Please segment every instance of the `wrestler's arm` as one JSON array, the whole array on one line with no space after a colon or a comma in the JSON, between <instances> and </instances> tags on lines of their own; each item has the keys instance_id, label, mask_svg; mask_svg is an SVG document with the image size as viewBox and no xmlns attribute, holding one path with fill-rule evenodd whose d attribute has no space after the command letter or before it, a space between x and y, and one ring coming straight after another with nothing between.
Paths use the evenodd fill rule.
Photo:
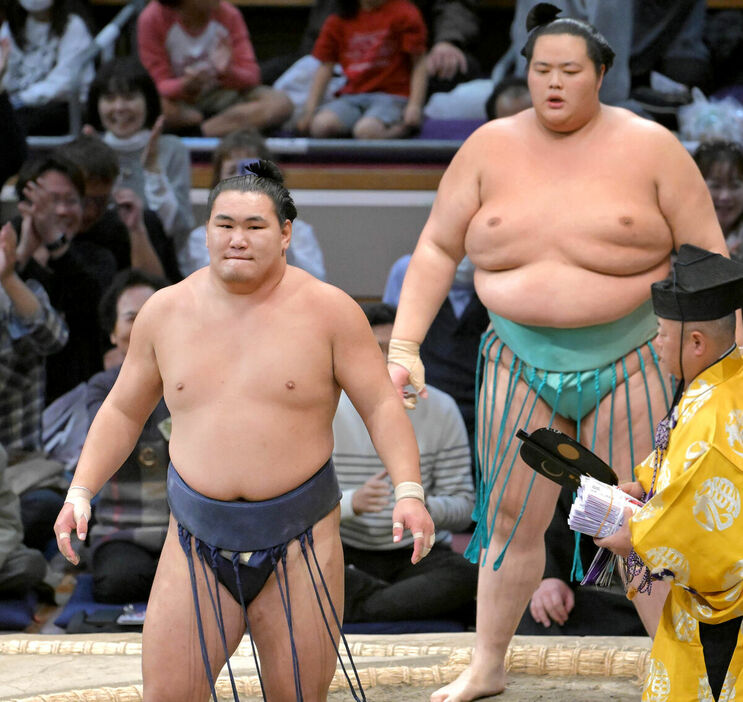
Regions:
<instances>
[{"instance_id":1,"label":"wrestler's arm","mask_svg":"<svg viewBox=\"0 0 743 702\"><path fill-rule=\"evenodd\" d=\"M409 481L420 484L419 453L413 428L396 394L385 367L384 358L363 312L352 299L339 291L333 306L325 305L324 311L333 311L333 330L332 340L333 370L336 381L346 393L364 422L374 445L394 485ZM422 538L415 539L412 563L418 562L430 547L434 526L423 501L413 498L404 498L397 501L393 513L393 522L400 523L414 534L422 532ZM393 540L398 541L402 536L403 528L397 526L393 531Z\"/></svg>"},{"instance_id":2,"label":"wrestler's arm","mask_svg":"<svg viewBox=\"0 0 743 702\"><path fill-rule=\"evenodd\" d=\"M162 395L162 383L154 351L153 340L160 313L159 301L153 296L142 308L134 321L128 350L117 381L101 406L89 430L72 482L72 486L81 486L89 491L89 498L95 495L109 478L116 472L133 450L147 419L153 411ZM84 540L87 530L87 520L83 517L75 520L72 504L66 501L56 521L54 528L60 550L68 559L77 562L77 556L72 550L69 538L59 536L76 530L80 538Z\"/></svg>"},{"instance_id":3,"label":"wrestler's arm","mask_svg":"<svg viewBox=\"0 0 743 702\"><path fill-rule=\"evenodd\" d=\"M648 143L654 149L657 193L659 207L671 230L675 251L683 244L690 244L728 256L728 250L714 208L711 196L702 176L692 157L678 139L665 129L653 125L659 134Z\"/></svg>"},{"instance_id":4,"label":"wrestler's arm","mask_svg":"<svg viewBox=\"0 0 743 702\"><path fill-rule=\"evenodd\" d=\"M457 266L465 254L464 243L468 225L480 206L480 165L482 157L477 155L484 134L479 129L460 148L442 177L432 209L411 258L403 283L392 338L421 343L451 287ZM399 393L408 381L408 372L399 365L390 364L390 373Z\"/></svg>"}]
</instances>

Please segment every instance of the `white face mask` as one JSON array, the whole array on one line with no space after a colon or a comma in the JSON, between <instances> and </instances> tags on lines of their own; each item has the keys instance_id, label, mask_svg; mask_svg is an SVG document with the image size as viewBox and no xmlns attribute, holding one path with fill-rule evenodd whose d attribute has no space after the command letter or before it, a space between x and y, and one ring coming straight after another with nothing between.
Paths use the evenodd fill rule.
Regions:
<instances>
[{"instance_id":1,"label":"white face mask","mask_svg":"<svg viewBox=\"0 0 743 702\"><path fill-rule=\"evenodd\" d=\"M39 12L49 9L53 5L53 0L18 0L19 3L28 13Z\"/></svg>"}]
</instances>

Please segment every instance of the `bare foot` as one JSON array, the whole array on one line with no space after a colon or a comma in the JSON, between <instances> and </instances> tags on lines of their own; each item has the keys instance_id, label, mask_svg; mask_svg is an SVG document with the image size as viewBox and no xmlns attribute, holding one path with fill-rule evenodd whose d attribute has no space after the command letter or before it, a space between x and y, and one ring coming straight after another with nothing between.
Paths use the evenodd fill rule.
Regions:
<instances>
[{"instance_id":1,"label":"bare foot","mask_svg":"<svg viewBox=\"0 0 743 702\"><path fill-rule=\"evenodd\" d=\"M495 669L489 672L483 671L479 673L470 665L451 683L433 693L430 698L431 702L469 702L473 700L500 694L505 688L505 671L501 668Z\"/></svg>"}]
</instances>

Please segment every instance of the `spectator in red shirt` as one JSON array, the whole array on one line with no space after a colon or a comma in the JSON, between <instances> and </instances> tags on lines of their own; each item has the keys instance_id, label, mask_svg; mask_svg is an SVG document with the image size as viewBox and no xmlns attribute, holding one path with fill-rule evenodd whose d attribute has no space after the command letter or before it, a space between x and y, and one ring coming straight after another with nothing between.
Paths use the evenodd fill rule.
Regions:
<instances>
[{"instance_id":1,"label":"spectator in red shirt","mask_svg":"<svg viewBox=\"0 0 743 702\"><path fill-rule=\"evenodd\" d=\"M278 126L290 117L293 107L287 95L260 84L260 72L245 22L239 10L224 0L155 0L147 5L138 18L138 46L140 59L154 80L161 98L166 129L177 131L199 131L205 136L220 137L249 125L262 130Z\"/></svg>"},{"instance_id":2,"label":"spectator in red shirt","mask_svg":"<svg viewBox=\"0 0 743 702\"><path fill-rule=\"evenodd\" d=\"M324 24L313 50L313 55L322 62L316 73L303 113L297 123L297 130L318 138L352 135L361 139L392 138L403 136L420 127L427 80L425 61L426 41L426 28L419 10L410 0L346 0L340 13L330 15ZM347 80L336 99L317 109L336 64L340 62Z\"/></svg>"}]
</instances>

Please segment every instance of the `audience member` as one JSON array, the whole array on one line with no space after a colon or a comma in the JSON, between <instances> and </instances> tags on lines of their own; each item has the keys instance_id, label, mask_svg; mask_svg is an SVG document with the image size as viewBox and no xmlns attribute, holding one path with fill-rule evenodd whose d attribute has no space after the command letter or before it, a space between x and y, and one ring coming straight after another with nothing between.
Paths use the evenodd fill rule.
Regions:
<instances>
[{"instance_id":1,"label":"audience member","mask_svg":"<svg viewBox=\"0 0 743 702\"><path fill-rule=\"evenodd\" d=\"M404 136L420 127L423 117L422 109L426 93L426 28L419 10L410 0L344 0L339 14L331 14L325 21L312 53L321 63L315 74L303 112L296 123L297 131L318 138L349 136L365 139L393 138ZM336 63L340 63L347 80L335 99L320 106Z\"/></svg>"},{"instance_id":2,"label":"audience member","mask_svg":"<svg viewBox=\"0 0 743 702\"><path fill-rule=\"evenodd\" d=\"M10 46L8 38L0 38L0 141L3 145L3 157L0 161L0 189L9 178L16 175L27 154L27 147L24 133L17 116L12 106L7 90L4 85L4 78L7 68L7 63Z\"/></svg>"},{"instance_id":3,"label":"audience member","mask_svg":"<svg viewBox=\"0 0 743 702\"><path fill-rule=\"evenodd\" d=\"M562 488L552 521L545 535L546 564L542 581L532 596L530 603L517 630L517 634L530 635L600 636L645 636L646 632L633 604L627 598L617 570L608 586L581 586L578 581L582 576L578 573L572 574L576 534L569 529L567 522L574 495L570 488ZM580 542L580 557L583 573L587 570L598 550L591 538L581 537Z\"/></svg>"},{"instance_id":4,"label":"audience member","mask_svg":"<svg viewBox=\"0 0 743 702\"><path fill-rule=\"evenodd\" d=\"M173 239L176 251L184 244L194 224L190 201L191 174L189 152L178 137L171 135L162 135L163 119L160 115L160 103L155 86L146 70L135 57L117 58L102 66L91 86L89 102L89 122L94 129L103 132L103 139L118 155L120 170L117 187L132 191L158 216L167 235ZM133 219L131 193L118 193L129 205L129 216Z\"/></svg>"},{"instance_id":5,"label":"audience member","mask_svg":"<svg viewBox=\"0 0 743 702\"><path fill-rule=\"evenodd\" d=\"M476 415L475 411L476 371L480 338L489 323L487 312L475 293L473 277L474 269L468 257L464 257L458 266L454 282L446 299L439 310L421 346L420 353L426 372L426 380L455 399L466 425L472 456L476 455L474 450ZM383 302L395 306L399 300L401 287L410 259L410 254L397 260L390 269L383 296Z\"/></svg>"},{"instance_id":6,"label":"audience member","mask_svg":"<svg viewBox=\"0 0 743 702\"><path fill-rule=\"evenodd\" d=\"M205 136L220 137L247 126L252 126L262 130L280 126L291 114L293 106L286 95L260 84L260 72L244 20L239 10L224 0L155 0L147 5L140 15L137 23L139 56L154 80L161 98L167 128L199 130Z\"/></svg>"},{"instance_id":7,"label":"audience member","mask_svg":"<svg viewBox=\"0 0 743 702\"><path fill-rule=\"evenodd\" d=\"M17 495L7 485L4 480L8 459L5 449L0 443L0 598L5 599L22 598L29 592L39 587L44 580L47 570L46 560L40 551L26 547L23 543L23 525L21 520L20 505Z\"/></svg>"},{"instance_id":8,"label":"audience member","mask_svg":"<svg viewBox=\"0 0 743 702\"><path fill-rule=\"evenodd\" d=\"M343 494L341 502L341 533L345 562L345 621L385 621L458 617L468 620L472 618L478 568L451 549L451 533L468 527L474 502L474 493L466 431L453 399L430 385L428 398L420 401L415 412L409 412L420 451L422 483L426 494L426 505L436 526L436 541L428 557L415 566L411 564L413 538L410 534L394 544L389 541L389 522L394 504L390 482L361 419L346 395L342 393L333 423L335 445L333 459ZM382 303L366 306L365 311L382 350L386 354L395 314L395 308Z\"/></svg>"},{"instance_id":9,"label":"audience member","mask_svg":"<svg viewBox=\"0 0 743 702\"><path fill-rule=\"evenodd\" d=\"M83 134L71 142L59 148L57 154L75 164L83 173L85 180L85 195L83 199L82 230L76 235L75 240L93 242L110 250L116 259L117 270L135 268L157 276L165 276L174 281L180 280L173 242L166 235L156 212L144 208L143 201L131 188L114 187L120 173L117 154L110 146L94 135Z\"/></svg>"},{"instance_id":10,"label":"audience member","mask_svg":"<svg viewBox=\"0 0 743 702\"><path fill-rule=\"evenodd\" d=\"M711 62L710 53L704 41L704 34L707 0L678 0L671 2L664 0L633 0L634 21L632 27L632 46L630 62L633 87L648 85L651 71L656 71L689 88L696 86L706 90L711 83Z\"/></svg>"},{"instance_id":11,"label":"audience member","mask_svg":"<svg viewBox=\"0 0 743 702\"><path fill-rule=\"evenodd\" d=\"M147 600L168 527L169 517L166 489L166 478L169 461L168 445L169 433L167 422L169 412L162 398L146 422L135 448L121 467L99 492L94 507L94 518L90 533L94 582L93 591L96 601L116 603ZM167 285L166 281L136 270L120 271L102 298L100 308L100 322L119 354L121 362L90 378L87 389L87 408L91 422L116 381L128 348L132 325L140 308L155 291Z\"/></svg>"},{"instance_id":12,"label":"audience member","mask_svg":"<svg viewBox=\"0 0 743 702\"><path fill-rule=\"evenodd\" d=\"M80 230L82 218L82 199L84 195L84 178L79 169L71 163L55 156L27 161L21 169L16 185L21 217L14 220L20 233L17 256L21 278L37 280L44 288L53 307L63 315L69 329L69 339L65 347L47 358L46 398L49 403L101 369L102 343L96 318L97 306L103 290L116 271L115 258L107 249L89 242L75 242L75 236Z\"/></svg>"},{"instance_id":13,"label":"audience member","mask_svg":"<svg viewBox=\"0 0 743 702\"><path fill-rule=\"evenodd\" d=\"M17 254L17 236L12 224L6 223L0 230L0 417L0 444L3 448L3 462L7 462L6 450L11 454L9 470L3 469L5 486L21 497L27 544L43 549L53 534L52 528L55 514L62 506L64 492L67 482L61 477L62 465L48 460L42 455L41 420L45 402L45 358L65 346L68 338L68 330L62 317L52 306L44 289L36 280L22 281L16 272ZM12 508L8 500L3 499L3 507Z\"/></svg>"},{"instance_id":14,"label":"audience member","mask_svg":"<svg viewBox=\"0 0 743 702\"><path fill-rule=\"evenodd\" d=\"M489 120L511 116L532 106L531 98L526 80L515 76L510 76L499 82L495 87L485 103L485 112Z\"/></svg>"},{"instance_id":15,"label":"audience member","mask_svg":"<svg viewBox=\"0 0 743 702\"><path fill-rule=\"evenodd\" d=\"M743 261L743 146L737 142L725 141L703 142L694 153L694 158L701 171L711 195L717 216L732 258Z\"/></svg>"},{"instance_id":16,"label":"audience member","mask_svg":"<svg viewBox=\"0 0 743 702\"><path fill-rule=\"evenodd\" d=\"M257 130L251 128L230 134L220 142L213 155L213 177L211 188L215 187L219 181L240 174L239 165L242 160L258 158L268 160L274 160L263 138ZM292 232L291 243L286 253L288 264L296 266L305 270L321 280L325 280L325 270L323 254L315 236L312 225L298 218L292 224ZM179 255L179 264L183 275L187 275L209 264L209 256L206 244L206 227L202 224L191 232L187 246L182 249Z\"/></svg>"},{"instance_id":17,"label":"audience member","mask_svg":"<svg viewBox=\"0 0 743 702\"><path fill-rule=\"evenodd\" d=\"M80 99L84 102L93 73L92 59L84 60L93 38L83 17L81 8L72 0L8 0L6 23L0 31L0 37L9 39L10 49L5 86L9 94L11 103L27 134L65 134L69 129L68 94L78 89Z\"/></svg>"}]
</instances>

